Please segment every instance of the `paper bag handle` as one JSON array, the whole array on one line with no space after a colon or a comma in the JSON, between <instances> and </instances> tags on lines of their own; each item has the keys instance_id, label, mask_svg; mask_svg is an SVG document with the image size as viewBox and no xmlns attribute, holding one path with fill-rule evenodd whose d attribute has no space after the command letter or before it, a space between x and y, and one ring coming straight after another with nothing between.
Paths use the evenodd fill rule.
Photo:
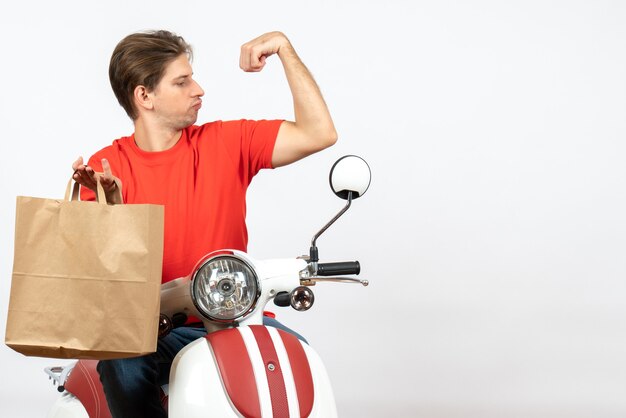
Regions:
<instances>
[{"instance_id":1,"label":"paper bag handle","mask_svg":"<svg viewBox=\"0 0 626 418\"><path fill-rule=\"evenodd\" d=\"M69 179L66 189L65 198L66 201L78 201L79 196L80 184L75 181L72 188L72 184L73 178ZM103 188L99 180L97 180L97 198L99 204L107 204L106 196ZM116 192L118 195L120 203L123 199L121 193L121 189L120 182L115 178L116 187L117 185ZM72 191L70 200L70 190Z\"/></svg>"}]
</instances>

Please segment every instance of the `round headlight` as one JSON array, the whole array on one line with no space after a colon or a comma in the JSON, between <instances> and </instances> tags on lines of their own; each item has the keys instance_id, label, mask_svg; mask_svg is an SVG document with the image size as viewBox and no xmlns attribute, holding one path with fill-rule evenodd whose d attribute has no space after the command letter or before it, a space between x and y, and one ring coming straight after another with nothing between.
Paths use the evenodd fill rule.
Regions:
<instances>
[{"instance_id":1,"label":"round headlight","mask_svg":"<svg viewBox=\"0 0 626 418\"><path fill-rule=\"evenodd\" d=\"M229 322L241 317L253 309L260 292L257 276L252 268L243 260L233 255L221 255L209 259L197 270L193 277L191 287L194 304L202 315L211 320Z\"/></svg>"}]
</instances>

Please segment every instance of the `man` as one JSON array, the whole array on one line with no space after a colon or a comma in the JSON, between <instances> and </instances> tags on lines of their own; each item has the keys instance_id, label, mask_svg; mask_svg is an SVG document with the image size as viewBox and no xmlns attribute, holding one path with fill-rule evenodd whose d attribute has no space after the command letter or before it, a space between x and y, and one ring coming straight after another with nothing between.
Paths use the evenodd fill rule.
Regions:
<instances>
[{"instance_id":1,"label":"man","mask_svg":"<svg viewBox=\"0 0 626 418\"><path fill-rule=\"evenodd\" d=\"M282 63L293 98L295 121L220 121L195 126L204 92L194 79L190 62L191 48L182 38L166 31L130 34L118 44L112 55L109 72L112 87L119 102L134 122L134 135L121 138L92 156L87 165L80 156L73 164L74 179L83 186L82 199L93 199L97 181L101 182L109 203L120 203L116 189L121 187L123 203L149 203L165 205L163 282L187 275L199 258L211 251L223 248L246 250L247 242L245 192L252 178L260 169L284 166L335 144L337 136L329 111L315 82L285 35L279 32L268 33L242 45L239 67L247 72L257 72L263 69L269 56L276 54ZM183 327L159 342L157 353L144 357L99 362L98 369L113 417L167 417L159 401L158 385L167 382L172 359L180 349L205 333L202 328Z\"/></svg>"}]
</instances>

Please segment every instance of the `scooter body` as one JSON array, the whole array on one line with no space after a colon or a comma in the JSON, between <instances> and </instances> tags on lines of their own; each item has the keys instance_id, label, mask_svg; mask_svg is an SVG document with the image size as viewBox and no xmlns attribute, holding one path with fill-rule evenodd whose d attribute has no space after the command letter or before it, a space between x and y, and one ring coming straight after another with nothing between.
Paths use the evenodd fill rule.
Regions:
<instances>
[{"instance_id":1,"label":"scooter body","mask_svg":"<svg viewBox=\"0 0 626 418\"><path fill-rule=\"evenodd\" d=\"M337 417L337 412L331 386L326 370L319 356L310 346L287 332L262 325L263 310L267 303L280 292L290 292L300 285L300 274L307 269L307 262L301 259L288 259L257 261L242 252L229 250L230 255L238 257L255 270L260 278L261 286L260 295L255 309L234 327L218 329L220 325L204 320L208 332L206 337L196 340L181 350L174 360L170 374L169 397L169 416L173 418L229 417ZM170 313L184 311L195 316L201 314L182 301L187 300L187 292L190 288L183 279L164 290L162 311Z\"/></svg>"},{"instance_id":2,"label":"scooter body","mask_svg":"<svg viewBox=\"0 0 626 418\"><path fill-rule=\"evenodd\" d=\"M263 311L266 304L278 294L291 291L300 285L300 273L306 270L307 262L301 259L288 259L257 261L240 251L224 250L204 257L209 259L226 254L239 258L257 272L261 287L255 308L240 322L226 324L203 320L208 333L185 347L177 354L171 367L166 403L169 417L176 418L234 417L336 417L337 413L331 383L322 361L313 348L287 332L263 325ZM61 386L64 391L48 414L48 418L104 418L109 416L98 377L94 370L94 362L79 361L63 372L68 376ZM201 318L200 311L191 303L191 277L184 277L163 285L161 310L166 316L181 312Z\"/></svg>"},{"instance_id":3,"label":"scooter body","mask_svg":"<svg viewBox=\"0 0 626 418\"><path fill-rule=\"evenodd\" d=\"M329 378L319 357L312 348L291 335L271 327L254 325L240 327L211 334L204 340L196 340L183 349L173 364L169 396L169 416L174 418L229 417L336 417L337 413Z\"/></svg>"},{"instance_id":4,"label":"scooter body","mask_svg":"<svg viewBox=\"0 0 626 418\"><path fill-rule=\"evenodd\" d=\"M321 359L310 346L289 333L263 324L264 309L272 299L277 306L290 306L299 311L309 310L315 298L309 287L321 282L359 283L367 287L368 281L338 276L360 274L359 262L318 263L317 238L349 208L352 201L365 193L370 183L370 169L360 157L346 156L337 161L331 170L330 183L335 194L348 201L346 206L313 237L309 257L257 261L241 251L223 250L209 254L199 261L190 275L165 283L161 289L161 315L160 332L168 333L176 322L176 318L192 316L201 320L208 333L184 347L176 356L171 367L169 385L164 388L163 402L170 418L241 417L265 418L308 417L335 418L337 411L329 378ZM111 418L96 368L97 360L81 360L66 367L47 368L46 372L62 393L49 412L48 418Z\"/></svg>"}]
</instances>

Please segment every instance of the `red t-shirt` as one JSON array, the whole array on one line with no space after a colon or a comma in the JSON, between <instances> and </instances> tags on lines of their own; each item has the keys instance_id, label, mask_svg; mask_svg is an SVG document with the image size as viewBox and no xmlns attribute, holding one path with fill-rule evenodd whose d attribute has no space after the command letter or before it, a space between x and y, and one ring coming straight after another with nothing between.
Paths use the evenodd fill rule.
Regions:
<instances>
[{"instance_id":1,"label":"red t-shirt","mask_svg":"<svg viewBox=\"0 0 626 418\"><path fill-rule=\"evenodd\" d=\"M122 181L122 192L124 203L145 203L165 205L163 274L162 279L163 283L189 274L198 260L209 252L226 248L246 250L248 238L245 221L246 211L246 190L253 177L261 168L272 168L271 159L278 130L282 120L240 121L218 121L199 126L191 126L183 130L180 140L170 149L160 152L149 152L141 150L135 143L134 136L120 138L91 157L88 163L95 171L102 172L101 159L106 157L114 175ZM91 190L82 188L81 200L95 200L95 195Z\"/></svg>"}]
</instances>

